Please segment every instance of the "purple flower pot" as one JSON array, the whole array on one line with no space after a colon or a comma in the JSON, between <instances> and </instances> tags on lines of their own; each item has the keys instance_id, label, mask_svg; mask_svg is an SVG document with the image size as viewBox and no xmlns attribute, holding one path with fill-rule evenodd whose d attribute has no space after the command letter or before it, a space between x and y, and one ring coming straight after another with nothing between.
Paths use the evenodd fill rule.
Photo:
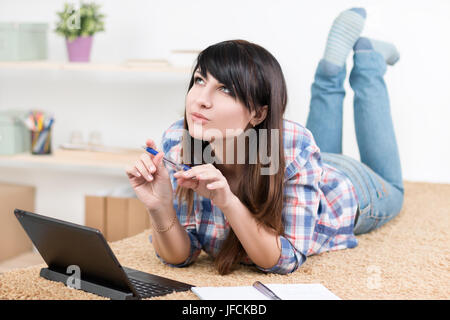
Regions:
<instances>
[{"instance_id":1,"label":"purple flower pot","mask_svg":"<svg viewBox=\"0 0 450 320\"><path fill-rule=\"evenodd\" d=\"M67 49L68 53L69 61L72 62L90 62L90 56L92 44L93 36L89 36L87 37L79 37L72 41L66 40Z\"/></svg>"}]
</instances>

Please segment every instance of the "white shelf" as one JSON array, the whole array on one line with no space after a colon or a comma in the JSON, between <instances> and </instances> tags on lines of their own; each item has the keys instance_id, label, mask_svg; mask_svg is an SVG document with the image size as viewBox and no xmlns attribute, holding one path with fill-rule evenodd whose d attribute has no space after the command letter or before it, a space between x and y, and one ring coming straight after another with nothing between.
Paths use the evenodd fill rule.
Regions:
<instances>
[{"instance_id":1,"label":"white shelf","mask_svg":"<svg viewBox=\"0 0 450 320\"><path fill-rule=\"evenodd\" d=\"M125 63L101 63L63 62L43 60L41 61L0 61L0 69L10 69L33 70L64 70L87 71L99 71L122 72L146 72L165 73L184 74L188 74L192 71L187 67L178 67L162 63Z\"/></svg>"},{"instance_id":2,"label":"white shelf","mask_svg":"<svg viewBox=\"0 0 450 320\"><path fill-rule=\"evenodd\" d=\"M25 153L8 156L9 155L0 155L0 168L40 169L55 170L67 172L89 173L96 174L118 176L126 177L125 166L135 162L143 151L138 149L124 149L119 152L101 152L57 149L50 155L33 155L29 153Z\"/></svg>"}]
</instances>

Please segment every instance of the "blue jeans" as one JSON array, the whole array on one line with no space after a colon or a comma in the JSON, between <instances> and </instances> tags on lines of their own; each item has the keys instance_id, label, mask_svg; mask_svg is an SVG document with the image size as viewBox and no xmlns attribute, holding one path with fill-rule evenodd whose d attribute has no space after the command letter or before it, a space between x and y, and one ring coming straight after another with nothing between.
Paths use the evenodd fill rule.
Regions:
<instances>
[{"instance_id":1,"label":"blue jeans","mask_svg":"<svg viewBox=\"0 0 450 320\"><path fill-rule=\"evenodd\" d=\"M369 232L380 227L395 217L402 208L404 192L400 159L390 111L390 104L387 90L383 77L386 70L386 64L382 55L374 51L363 51L354 54L354 65L349 78L350 84L354 92L354 117L356 136L361 158L360 162L342 154L343 103L345 92L343 85L346 75L346 68L345 64L334 76L324 72L326 62L321 60L316 71L314 82L311 89L311 98L310 109L306 126L312 133L321 152L323 161L346 174L354 185L358 199L358 208L354 231L355 235Z\"/></svg>"}]
</instances>

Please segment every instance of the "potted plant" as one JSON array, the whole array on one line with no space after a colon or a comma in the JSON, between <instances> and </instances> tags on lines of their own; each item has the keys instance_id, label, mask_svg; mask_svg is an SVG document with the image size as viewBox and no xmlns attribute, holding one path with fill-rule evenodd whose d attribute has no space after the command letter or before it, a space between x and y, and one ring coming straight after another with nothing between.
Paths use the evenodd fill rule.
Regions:
<instances>
[{"instance_id":1,"label":"potted plant","mask_svg":"<svg viewBox=\"0 0 450 320\"><path fill-rule=\"evenodd\" d=\"M89 62L93 36L96 32L104 31L104 15L99 12L100 5L93 3L81 3L80 7L76 8L73 4L65 3L63 12L56 12L60 19L55 32L65 37L69 60L72 62Z\"/></svg>"}]
</instances>

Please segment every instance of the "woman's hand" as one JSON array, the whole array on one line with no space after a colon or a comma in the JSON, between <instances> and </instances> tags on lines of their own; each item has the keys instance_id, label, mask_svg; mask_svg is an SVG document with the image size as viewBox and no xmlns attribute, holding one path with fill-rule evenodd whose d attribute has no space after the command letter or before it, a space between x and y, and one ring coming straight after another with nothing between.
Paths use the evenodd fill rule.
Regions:
<instances>
[{"instance_id":1,"label":"woman's hand","mask_svg":"<svg viewBox=\"0 0 450 320\"><path fill-rule=\"evenodd\" d=\"M168 172L164 165L162 159L165 154L161 151L155 156L148 153L143 153L137 161L132 165L126 167L126 172L131 185L140 201L151 211L159 210L173 205L173 190ZM149 139L146 142L147 146L155 149L156 146L153 140Z\"/></svg>"},{"instance_id":2,"label":"woman's hand","mask_svg":"<svg viewBox=\"0 0 450 320\"><path fill-rule=\"evenodd\" d=\"M228 182L221 172L211 164L206 164L193 167L193 168L187 171L179 171L174 174L174 177L177 178L177 183L182 187L192 189L201 196L211 199L214 204L221 209L227 206L232 201L235 196L231 191ZM196 180L191 178L196 177Z\"/></svg>"}]
</instances>

